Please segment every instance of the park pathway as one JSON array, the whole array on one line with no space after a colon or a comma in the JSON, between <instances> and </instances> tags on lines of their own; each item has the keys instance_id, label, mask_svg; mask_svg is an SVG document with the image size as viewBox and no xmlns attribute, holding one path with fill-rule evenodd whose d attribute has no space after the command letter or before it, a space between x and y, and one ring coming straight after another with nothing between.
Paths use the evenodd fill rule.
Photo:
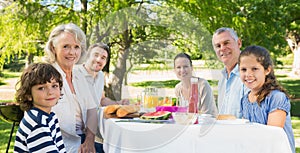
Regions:
<instances>
[{"instance_id":1,"label":"park pathway","mask_svg":"<svg viewBox=\"0 0 300 153\"><path fill-rule=\"evenodd\" d=\"M9 79L6 79L5 81L6 85L1 85L0 88L0 99L3 100L12 100L14 99L15 89L15 85L17 82L18 78L13 78Z\"/></svg>"}]
</instances>

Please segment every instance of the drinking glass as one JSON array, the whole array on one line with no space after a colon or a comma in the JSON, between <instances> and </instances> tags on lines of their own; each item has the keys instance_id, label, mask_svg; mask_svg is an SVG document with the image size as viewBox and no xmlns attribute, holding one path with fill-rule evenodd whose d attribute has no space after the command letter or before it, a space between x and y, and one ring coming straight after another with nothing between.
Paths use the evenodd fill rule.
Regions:
<instances>
[{"instance_id":1,"label":"drinking glass","mask_svg":"<svg viewBox=\"0 0 300 153\"><path fill-rule=\"evenodd\" d=\"M189 112L192 113L198 113L198 109L199 97L198 79L197 77L192 77L191 80L191 92L190 90L191 94L189 95L191 95L189 103Z\"/></svg>"},{"instance_id":2,"label":"drinking glass","mask_svg":"<svg viewBox=\"0 0 300 153\"><path fill-rule=\"evenodd\" d=\"M151 112L155 111L155 107L158 106L159 101L158 98L158 93L157 88L146 88L144 92L143 100L143 104L145 112Z\"/></svg>"}]
</instances>

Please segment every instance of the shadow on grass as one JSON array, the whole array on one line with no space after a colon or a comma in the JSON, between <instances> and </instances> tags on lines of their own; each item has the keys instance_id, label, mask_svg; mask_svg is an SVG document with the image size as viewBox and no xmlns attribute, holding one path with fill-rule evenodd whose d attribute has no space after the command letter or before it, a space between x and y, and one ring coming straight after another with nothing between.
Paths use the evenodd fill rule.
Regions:
<instances>
[{"instance_id":1,"label":"shadow on grass","mask_svg":"<svg viewBox=\"0 0 300 153\"><path fill-rule=\"evenodd\" d=\"M1 78L0 81L0 87L2 85L6 85L8 83L5 83Z\"/></svg>"},{"instance_id":2,"label":"shadow on grass","mask_svg":"<svg viewBox=\"0 0 300 153\"><path fill-rule=\"evenodd\" d=\"M0 78L5 79L12 78L16 78L20 76L21 75L21 71L17 72L13 72L8 70L3 70L5 71L0 72Z\"/></svg>"},{"instance_id":3,"label":"shadow on grass","mask_svg":"<svg viewBox=\"0 0 300 153\"><path fill-rule=\"evenodd\" d=\"M139 82L131 83L130 86L137 87L145 87L143 88L150 87L165 88L174 88L177 83L179 83L179 80L168 80L164 81L147 81Z\"/></svg>"},{"instance_id":4,"label":"shadow on grass","mask_svg":"<svg viewBox=\"0 0 300 153\"><path fill-rule=\"evenodd\" d=\"M293 116L300 117L300 100L295 100L297 101L292 100L291 103L291 116Z\"/></svg>"},{"instance_id":5,"label":"shadow on grass","mask_svg":"<svg viewBox=\"0 0 300 153\"><path fill-rule=\"evenodd\" d=\"M0 72L0 86L5 85L7 85L7 83L3 80L11 78L16 78L20 77L21 73L22 72L12 72L7 70L3 70L5 71Z\"/></svg>"},{"instance_id":6,"label":"shadow on grass","mask_svg":"<svg viewBox=\"0 0 300 153\"><path fill-rule=\"evenodd\" d=\"M281 80L279 81L281 85L285 87L285 89L287 89L289 94L291 95L293 99L299 99L300 97L300 88L299 90L300 84L300 80L298 79L297 81L296 79L294 80L290 79L292 80Z\"/></svg>"}]
</instances>

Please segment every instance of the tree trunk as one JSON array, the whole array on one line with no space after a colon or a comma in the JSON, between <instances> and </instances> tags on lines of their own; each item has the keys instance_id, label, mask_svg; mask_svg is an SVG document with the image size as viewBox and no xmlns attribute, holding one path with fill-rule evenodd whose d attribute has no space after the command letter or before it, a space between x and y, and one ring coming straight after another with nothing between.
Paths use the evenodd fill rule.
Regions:
<instances>
[{"instance_id":1,"label":"tree trunk","mask_svg":"<svg viewBox=\"0 0 300 153\"><path fill-rule=\"evenodd\" d=\"M124 81L124 85L128 85L128 74L131 70L133 67L132 58L130 58L129 57L128 62L129 60L128 65L129 63L127 71L125 72Z\"/></svg>"},{"instance_id":2,"label":"tree trunk","mask_svg":"<svg viewBox=\"0 0 300 153\"><path fill-rule=\"evenodd\" d=\"M82 0L81 3L81 12L83 12L83 15L80 16L81 22L81 27L84 33L87 34L87 18L86 18L88 2L87 0Z\"/></svg>"},{"instance_id":3,"label":"tree trunk","mask_svg":"<svg viewBox=\"0 0 300 153\"><path fill-rule=\"evenodd\" d=\"M34 55L30 53L28 53L27 58L27 60L25 64L25 68L29 67L27 66L30 65L32 62L33 64L33 61Z\"/></svg>"},{"instance_id":4,"label":"tree trunk","mask_svg":"<svg viewBox=\"0 0 300 153\"><path fill-rule=\"evenodd\" d=\"M130 33L131 31L127 29L123 33L123 41L121 44L119 51L119 53L115 70L113 72L110 77L108 84L109 88L112 88L107 91L111 90L113 95L108 95L109 99L110 98L114 97L114 99L119 100L121 99L122 91L122 86L124 78L126 71L126 61L128 57L129 53L129 49L132 41L131 39Z\"/></svg>"},{"instance_id":5,"label":"tree trunk","mask_svg":"<svg viewBox=\"0 0 300 153\"><path fill-rule=\"evenodd\" d=\"M300 41L297 39L294 40L289 38L288 37L287 41L291 50L292 50L294 57L293 62L291 75L295 76L296 75L297 77L300 76ZM296 37L298 37L297 35Z\"/></svg>"},{"instance_id":6,"label":"tree trunk","mask_svg":"<svg viewBox=\"0 0 300 153\"><path fill-rule=\"evenodd\" d=\"M126 70L126 61L129 51L129 49L120 49L119 57L117 62L117 66L116 68L111 75L110 81L109 84L110 84L109 87L111 88L112 92L113 95L109 95L109 97L113 97L117 100L120 100L121 98L122 90L122 86L124 77Z\"/></svg>"},{"instance_id":7,"label":"tree trunk","mask_svg":"<svg viewBox=\"0 0 300 153\"><path fill-rule=\"evenodd\" d=\"M294 52L293 51L294 55L293 68L292 70L293 74L298 75L296 76L300 76L300 43L299 41L297 47L295 47Z\"/></svg>"}]
</instances>

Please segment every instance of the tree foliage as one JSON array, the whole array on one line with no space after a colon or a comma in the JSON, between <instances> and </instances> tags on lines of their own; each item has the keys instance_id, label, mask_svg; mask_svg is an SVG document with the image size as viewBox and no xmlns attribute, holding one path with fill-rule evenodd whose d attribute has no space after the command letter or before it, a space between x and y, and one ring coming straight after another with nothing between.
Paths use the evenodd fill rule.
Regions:
<instances>
[{"instance_id":1,"label":"tree foliage","mask_svg":"<svg viewBox=\"0 0 300 153\"><path fill-rule=\"evenodd\" d=\"M289 54L290 52L286 42L286 36L295 41L299 38L300 23L300 2L296 0L286 0L282 1L276 0L233 0L229 1L211 0L200 1L200 0L179 1L167 0L154 0L149 1L145 0L84 0L80 1L70 0L38 0L32 1L28 0L26 1L10 1L4 4L0 9L1 16L0 17L0 70L6 62L13 61L12 57L16 57L26 56L28 63L32 62L33 56L43 56L43 48L52 29L59 24L72 22L80 26L86 34L88 45L98 42L102 42L106 43L111 47L112 53L110 64L112 75L109 88L111 92L110 97L115 96L116 99L120 99L121 88L124 78L131 69L134 64L143 63L160 63L165 64L166 59L172 59L177 52L186 52L190 54L193 59L211 59L215 58L211 43L211 35L218 28L223 26L234 28L242 39L244 47L253 44L264 46L272 52L273 57Z\"/></svg>"},{"instance_id":2,"label":"tree foliage","mask_svg":"<svg viewBox=\"0 0 300 153\"><path fill-rule=\"evenodd\" d=\"M217 29L221 27L230 27L236 30L243 41L243 46L247 46L253 44L265 46L267 48L272 51L273 55L279 55L286 54L286 48L287 44L285 41L286 31L292 31L290 24L296 19L299 18L299 1L291 0L280 1L276 0L249 0L245 1L243 0L221 1L217 0L205 1L195 1L167 1L168 5L173 5L197 17L205 27L209 30L211 34Z\"/></svg>"}]
</instances>

